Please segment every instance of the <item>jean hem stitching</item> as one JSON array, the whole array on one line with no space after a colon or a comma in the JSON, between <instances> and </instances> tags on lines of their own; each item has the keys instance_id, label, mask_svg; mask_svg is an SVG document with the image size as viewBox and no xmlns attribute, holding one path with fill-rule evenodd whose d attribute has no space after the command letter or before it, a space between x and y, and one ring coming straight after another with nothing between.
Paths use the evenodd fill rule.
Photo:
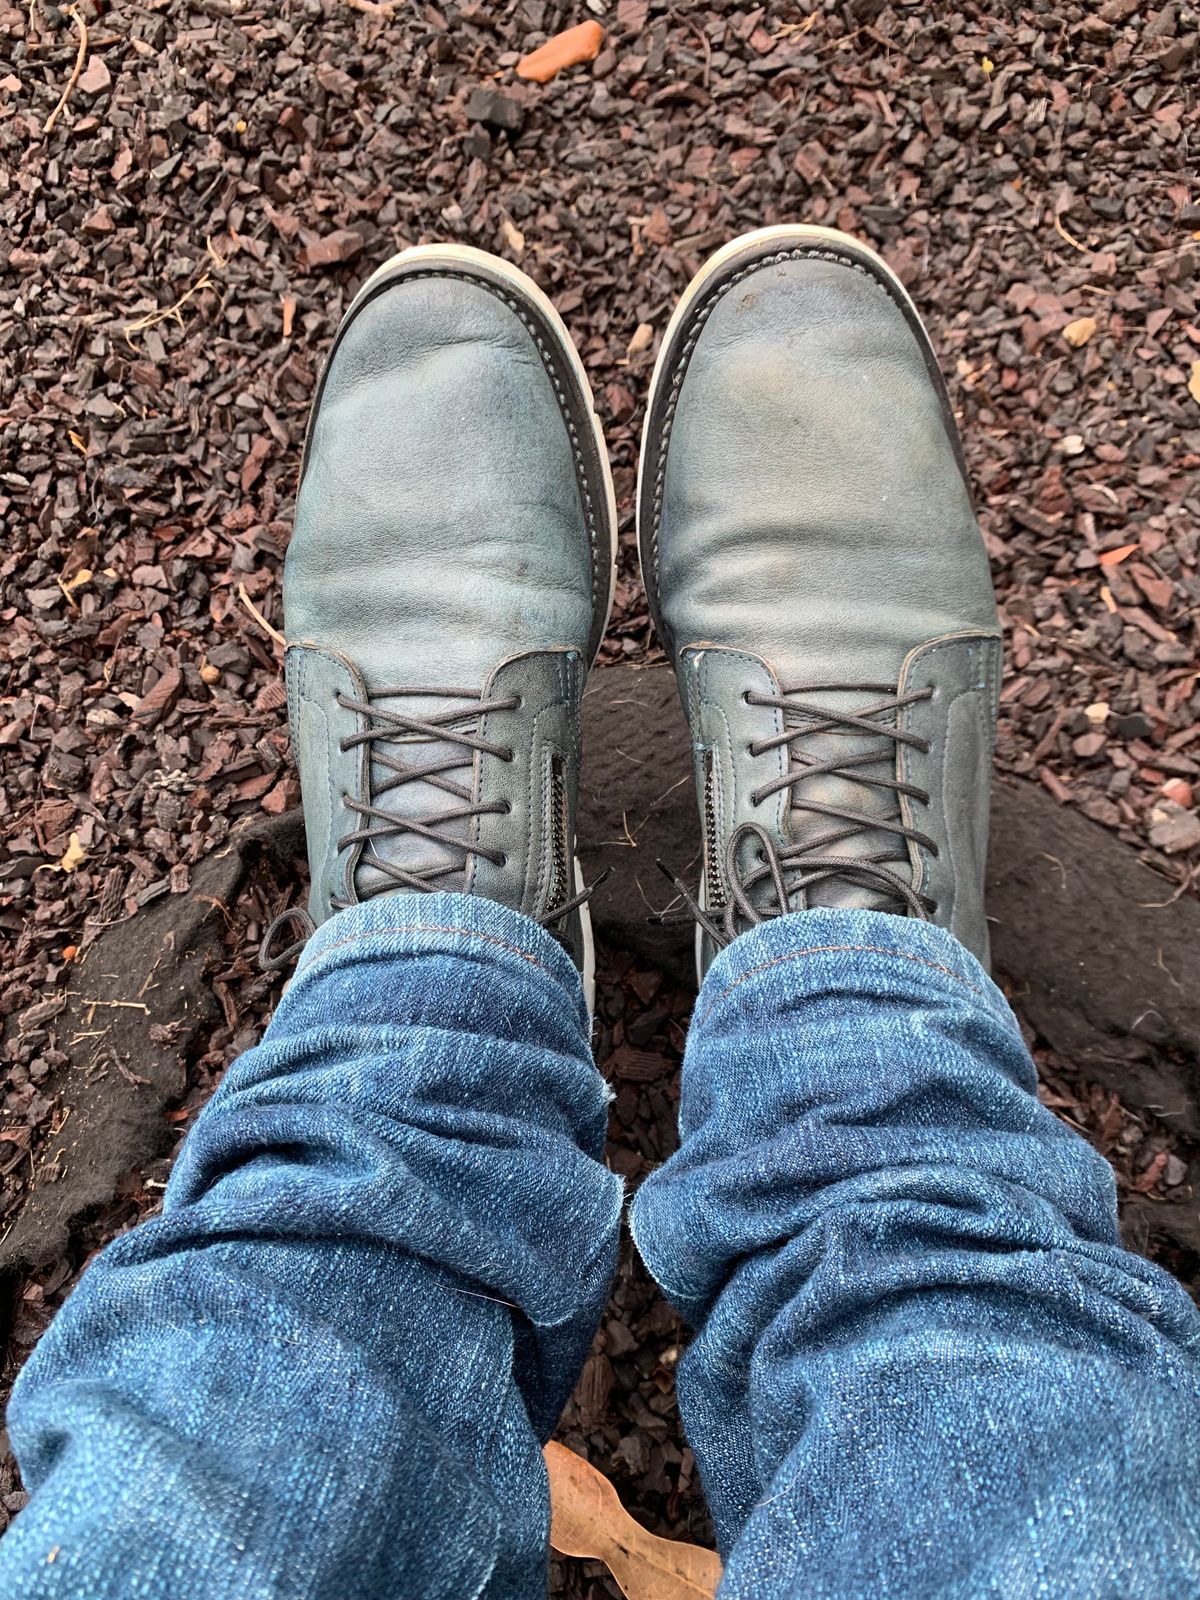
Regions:
<instances>
[{"instance_id":1,"label":"jean hem stitching","mask_svg":"<svg viewBox=\"0 0 1200 1600\"><path fill-rule=\"evenodd\" d=\"M905 960L928 968L953 979L968 989L993 1010L984 991L979 988L959 972L923 957L891 948L860 944L836 944L807 948L782 955L748 969L716 997L697 1021L697 1026L703 1026L716 1008L738 987L752 977L783 963L818 954L862 953L878 954Z\"/></svg>"},{"instance_id":2,"label":"jean hem stitching","mask_svg":"<svg viewBox=\"0 0 1200 1600\"><path fill-rule=\"evenodd\" d=\"M312 962L301 969L300 975L312 970L326 953L360 942L391 934L426 933L451 934L486 942L517 956L553 977L557 976L540 959L526 951L496 936L477 930L449 925L405 924L375 928L322 945Z\"/></svg>"}]
</instances>

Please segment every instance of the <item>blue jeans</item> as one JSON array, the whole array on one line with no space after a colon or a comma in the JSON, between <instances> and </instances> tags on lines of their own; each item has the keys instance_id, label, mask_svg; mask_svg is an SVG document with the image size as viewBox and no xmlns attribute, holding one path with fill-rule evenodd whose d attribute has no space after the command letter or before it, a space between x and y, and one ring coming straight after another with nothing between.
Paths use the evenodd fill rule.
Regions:
<instances>
[{"instance_id":1,"label":"blue jeans","mask_svg":"<svg viewBox=\"0 0 1200 1600\"><path fill-rule=\"evenodd\" d=\"M584 1359L613 1265L623 1191L600 1161L609 1095L592 1062L580 983L564 952L540 927L503 907L457 895L381 899L336 916L313 937L262 1044L234 1065L183 1147L161 1214L113 1243L90 1268L21 1374L8 1420L32 1499L0 1544L3 1600L377 1600L536 1596L545 1590L548 1504L540 1449ZM939 929L878 914L819 911L774 920L740 939L714 962L698 1001L685 1063L681 1149L637 1194L632 1227L650 1269L699 1332L679 1371L679 1399L727 1560L724 1597L1193 1596L1200 1592L1200 1319L1177 1283L1118 1245L1112 1176L1103 1160L1036 1102L1033 1068L1007 1004L970 955Z\"/></svg>"}]
</instances>

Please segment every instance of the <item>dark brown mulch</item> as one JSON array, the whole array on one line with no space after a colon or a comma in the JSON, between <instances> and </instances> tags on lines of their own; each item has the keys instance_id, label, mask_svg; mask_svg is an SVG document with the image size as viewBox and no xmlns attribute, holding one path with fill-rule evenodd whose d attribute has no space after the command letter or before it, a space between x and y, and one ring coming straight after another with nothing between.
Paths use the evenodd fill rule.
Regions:
<instances>
[{"instance_id":1,"label":"dark brown mulch","mask_svg":"<svg viewBox=\"0 0 1200 1600\"><path fill-rule=\"evenodd\" d=\"M707 252L743 228L804 219L858 232L884 251L927 313L958 407L1009 636L1000 761L1117 832L1162 869L1165 894L1194 886L1199 858L1200 693L1196 676L1200 477L1200 340L1194 292L1200 222L1194 179L1197 13L1177 0L992 8L855 1L817 6L646 3L406 5L376 15L340 0L157 0L109 9L87 0L88 58L51 135L42 132L76 59L77 24L49 0L0 3L0 520L0 739L5 797L0 930L6 940L7 1073L0 1122L0 1218L7 1219L54 1143L67 1107L41 1090L62 1055L38 1012L72 984L72 955L105 925L190 886L196 867L244 819L295 804L279 672L280 577L306 409L319 362L355 283L396 248L427 238L460 238L517 259L556 297L589 365L613 456L622 520L622 568L606 659L646 659L655 653L632 553L632 500L643 391L672 303ZM646 1356L608 1353L620 1421L590 1430L602 1452L628 1438L629 1485L675 1483L634 1497L662 1526L690 1526L690 1458L671 1459L631 1397L658 1416L675 1339L630 1268L626 1322ZM289 890L266 882L234 908L222 1022L188 1070L189 1097L262 1025L271 993L237 962ZM538 89L514 78L517 55L590 12L609 32L599 59ZM54 1301L85 1251L137 1211L137 1184L125 1208L97 1217L59 1284L26 1285L22 1316ZM635 1090L634 1144L658 1125ZM1069 1104L1090 1107L1089 1090L1061 1064ZM1079 1117L1101 1144L1107 1111Z\"/></svg>"}]
</instances>

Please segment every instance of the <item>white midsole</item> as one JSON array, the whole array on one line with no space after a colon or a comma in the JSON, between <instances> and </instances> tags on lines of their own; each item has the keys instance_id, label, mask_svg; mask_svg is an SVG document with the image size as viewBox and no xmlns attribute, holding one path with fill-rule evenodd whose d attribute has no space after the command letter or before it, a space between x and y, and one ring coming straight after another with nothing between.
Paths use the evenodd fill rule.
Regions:
<instances>
[{"instance_id":1,"label":"white midsole","mask_svg":"<svg viewBox=\"0 0 1200 1600\"><path fill-rule=\"evenodd\" d=\"M585 901L579 909L582 943L582 959L581 976L589 1019L595 1017L595 969L596 963L594 939L589 904ZM576 892L582 892L584 885L579 859L574 857L574 873Z\"/></svg>"}]
</instances>

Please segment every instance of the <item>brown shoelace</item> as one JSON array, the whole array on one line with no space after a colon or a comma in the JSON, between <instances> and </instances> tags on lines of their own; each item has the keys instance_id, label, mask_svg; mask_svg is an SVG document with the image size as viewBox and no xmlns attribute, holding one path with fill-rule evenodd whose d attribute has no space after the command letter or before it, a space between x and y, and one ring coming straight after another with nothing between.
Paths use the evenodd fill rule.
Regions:
<instances>
[{"instance_id":1,"label":"brown shoelace","mask_svg":"<svg viewBox=\"0 0 1200 1600\"><path fill-rule=\"evenodd\" d=\"M339 741L342 752L368 744L372 767L384 768L392 775L374 789L370 804L343 794L343 804L361 823L337 840L336 852L361 844L362 848L355 875L365 866L383 875L358 893L358 902L398 889L420 893L465 886L470 862L475 855L500 868L505 864L505 854L472 843L447 829L477 817L510 813L509 801L475 801L470 786L453 775L472 763L474 753L511 763L515 751L483 738L474 727L459 727L466 720L476 725L485 714L520 709L520 696L488 700L480 690L444 686L394 687L374 691L363 701L339 694L337 705L368 720L364 730ZM266 971L277 971L295 959L316 927L306 908L291 906L270 923L259 948L259 964ZM453 852L456 858L413 871L379 853L379 843L406 835L417 836ZM413 781L427 784L448 796L447 808L419 820L390 809L383 803L387 795ZM422 764L410 763L383 747L411 737L452 747ZM587 901L606 873L578 893L534 920L551 927ZM421 697L457 702L437 712L417 715L375 702ZM291 924L300 935L282 951L272 949L282 928ZM338 911L355 902L331 896L331 909ZM452 875L462 879L457 886L441 881Z\"/></svg>"},{"instance_id":2,"label":"brown shoelace","mask_svg":"<svg viewBox=\"0 0 1200 1600\"><path fill-rule=\"evenodd\" d=\"M773 696L747 692L746 704L779 710L785 718L803 721L748 746L752 758L782 747L788 751L788 770L750 792L755 806L782 790L791 790L791 809L829 818L836 825L816 839L781 847L759 822L744 821L731 832L723 857L729 896L717 920L667 866L658 863L683 900L689 914L721 948L747 927L794 909L813 887L835 879L879 893L905 913L927 920L937 906L891 868L908 860L907 850L887 849L861 856L845 854L844 845L861 834L883 832L906 844L912 841L938 854L935 840L904 823L898 802L904 796L928 806L929 793L894 776L897 749L907 746L926 754L930 742L878 718L894 718L903 707L931 698L932 688L901 695L893 685L855 684L788 688ZM806 798L800 785L822 775L893 793L897 803L894 813L883 815ZM804 748L805 739L837 731L864 735L883 742L876 748L841 757L819 759ZM873 694L882 697L857 712L836 711L807 697L835 692ZM886 762L890 770L886 777L863 770ZM744 846L753 839L758 845L748 862ZM755 894L769 880L769 895Z\"/></svg>"}]
</instances>

